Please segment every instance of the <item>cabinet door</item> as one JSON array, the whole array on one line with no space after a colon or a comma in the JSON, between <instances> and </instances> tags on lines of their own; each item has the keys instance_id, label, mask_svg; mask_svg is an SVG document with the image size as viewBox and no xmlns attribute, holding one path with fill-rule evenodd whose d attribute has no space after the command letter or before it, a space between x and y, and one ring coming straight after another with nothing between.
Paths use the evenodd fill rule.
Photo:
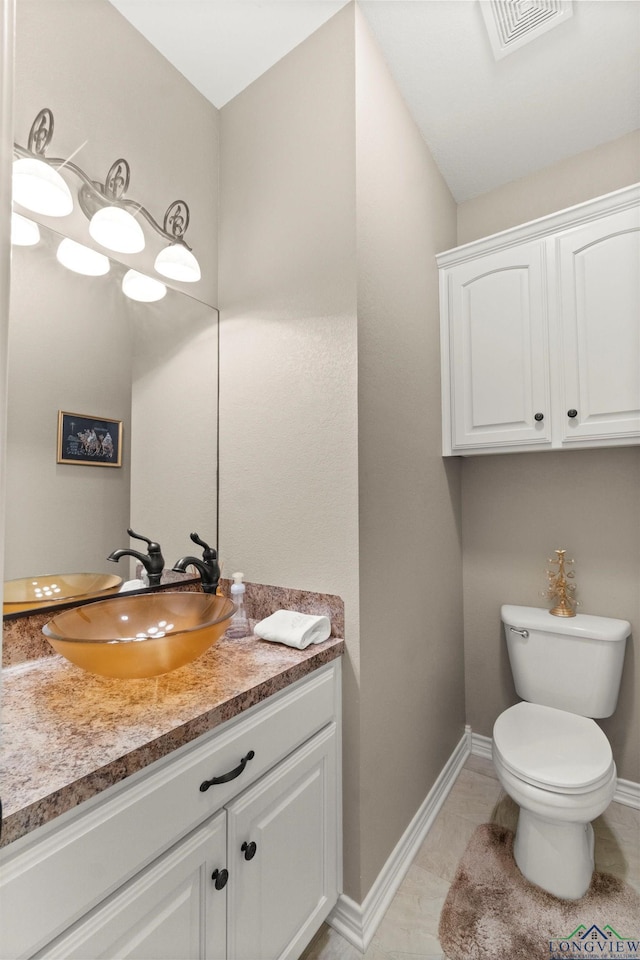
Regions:
<instances>
[{"instance_id":1,"label":"cabinet door","mask_svg":"<svg viewBox=\"0 0 640 960\"><path fill-rule=\"evenodd\" d=\"M150 866L94 911L37 956L51 960L86 960L90 958L154 960L224 960L226 948L226 888L216 889L211 873L226 866L226 814L221 812Z\"/></svg>"},{"instance_id":2,"label":"cabinet door","mask_svg":"<svg viewBox=\"0 0 640 960\"><path fill-rule=\"evenodd\" d=\"M228 960L296 960L337 900L338 855L337 846L338 802L336 780L336 725L333 723L228 806L228 852L230 876L228 899Z\"/></svg>"},{"instance_id":3,"label":"cabinet door","mask_svg":"<svg viewBox=\"0 0 640 960\"><path fill-rule=\"evenodd\" d=\"M563 370L561 422L563 443L596 439L629 440L640 435L640 209L634 208L604 217L561 235L555 240L559 275L559 320L561 331Z\"/></svg>"},{"instance_id":4,"label":"cabinet door","mask_svg":"<svg viewBox=\"0 0 640 960\"><path fill-rule=\"evenodd\" d=\"M451 423L453 452L474 446L484 448L532 444L543 445L551 440L549 382L547 352L547 325L544 277L544 244L531 242L454 266L448 271L445 290L449 320L449 366L451 385Z\"/></svg>"}]
</instances>

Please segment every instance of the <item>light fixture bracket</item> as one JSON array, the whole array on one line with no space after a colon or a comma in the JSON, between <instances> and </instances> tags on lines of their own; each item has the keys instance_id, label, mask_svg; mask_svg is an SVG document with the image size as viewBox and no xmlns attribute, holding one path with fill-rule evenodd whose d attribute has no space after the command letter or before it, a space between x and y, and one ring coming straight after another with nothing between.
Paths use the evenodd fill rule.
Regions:
<instances>
[{"instance_id":1,"label":"light fixture bracket","mask_svg":"<svg viewBox=\"0 0 640 960\"><path fill-rule=\"evenodd\" d=\"M123 198L129 186L130 180L130 168L128 163L124 158L120 158L113 163L109 170L105 181L104 190L105 196L112 202Z\"/></svg>"},{"instance_id":2,"label":"light fixture bracket","mask_svg":"<svg viewBox=\"0 0 640 960\"><path fill-rule=\"evenodd\" d=\"M29 153L45 160L44 152L51 140L54 128L54 120L52 112L49 108L43 108L39 112L34 120L30 130L28 141L28 149Z\"/></svg>"},{"instance_id":3,"label":"light fixture bracket","mask_svg":"<svg viewBox=\"0 0 640 960\"><path fill-rule=\"evenodd\" d=\"M123 157L113 163L107 174L104 184L94 181L82 185L78 193L79 204L86 217L90 220L99 209L113 205L125 205L118 202L124 200L124 195L129 186L130 178L130 168L128 163Z\"/></svg>"},{"instance_id":4,"label":"light fixture bracket","mask_svg":"<svg viewBox=\"0 0 640 960\"><path fill-rule=\"evenodd\" d=\"M165 235L172 237L174 241L182 243L190 249L184 241L184 234L189 226L190 213L189 208L185 201L177 200L172 203L165 213L163 224Z\"/></svg>"}]
</instances>

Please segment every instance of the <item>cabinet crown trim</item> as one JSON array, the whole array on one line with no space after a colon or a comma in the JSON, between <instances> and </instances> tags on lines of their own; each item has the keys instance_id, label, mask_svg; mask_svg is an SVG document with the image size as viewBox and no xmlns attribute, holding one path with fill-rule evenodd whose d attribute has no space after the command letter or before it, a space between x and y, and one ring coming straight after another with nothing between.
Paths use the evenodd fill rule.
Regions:
<instances>
[{"instance_id":1,"label":"cabinet crown trim","mask_svg":"<svg viewBox=\"0 0 640 960\"><path fill-rule=\"evenodd\" d=\"M470 260L490 252L503 250L521 243L526 240L538 239L567 228L581 225L602 216L637 206L640 202L640 182L616 191L505 230L437 254L436 259L439 268L447 267Z\"/></svg>"}]
</instances>

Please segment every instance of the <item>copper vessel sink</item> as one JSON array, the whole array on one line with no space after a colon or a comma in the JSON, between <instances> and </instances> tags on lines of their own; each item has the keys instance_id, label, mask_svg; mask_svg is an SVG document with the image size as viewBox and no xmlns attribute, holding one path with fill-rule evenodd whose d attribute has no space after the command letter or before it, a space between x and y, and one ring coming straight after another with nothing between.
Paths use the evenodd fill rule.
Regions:
<instances>
[{"instance_id":1,"label":"copper vessel sink","mask_svg":"<svg viewBox=\"0 0 640 960\"><path fill-rule=\"evenodd\" d=\"M67 574L55 574L23 578L4 581L3 590L3 610L5 614L27 611L33 611L53 604L95 597L117 592L123 582L122 578L116 575L97 573L71 573Z\"/></svg>"},{"instance_id":2,"label":"copper vessel sink","mask_svg":"<svg viewBox=\"0 0 640 960\"><path fill-rule=\"evenodd\" d=\"M228 627L228 623L236 608L229 598L201 593L168 591L131 596L124 595L60 612L41 629L55 651L71 662L94 674L125 679L146 678L170 672L194 660L216 642Z\"/></svg>"}]
</instances>

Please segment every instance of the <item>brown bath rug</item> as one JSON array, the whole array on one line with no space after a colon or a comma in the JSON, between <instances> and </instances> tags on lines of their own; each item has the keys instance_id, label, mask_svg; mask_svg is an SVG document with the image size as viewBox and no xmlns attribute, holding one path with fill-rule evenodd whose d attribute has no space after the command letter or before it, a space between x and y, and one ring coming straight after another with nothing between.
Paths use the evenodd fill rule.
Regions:
<instances>
[{"instance_id":1,"label":"brown bath rug","mask_svg":"<svg viewBox=\"0 0 640 960\"><path fill-rule=\"evenodd\" d=\"M612 875L595 872L588 892L579 901L562 901L526 880L519 871L513 858L513 832L496 824L484 824L476 829L461 860L441 913L439 927L440 944L449 960L553 960L559 958L598 957L640 960L640 897L631 887Z\"/></svg>"}]
</instances>

